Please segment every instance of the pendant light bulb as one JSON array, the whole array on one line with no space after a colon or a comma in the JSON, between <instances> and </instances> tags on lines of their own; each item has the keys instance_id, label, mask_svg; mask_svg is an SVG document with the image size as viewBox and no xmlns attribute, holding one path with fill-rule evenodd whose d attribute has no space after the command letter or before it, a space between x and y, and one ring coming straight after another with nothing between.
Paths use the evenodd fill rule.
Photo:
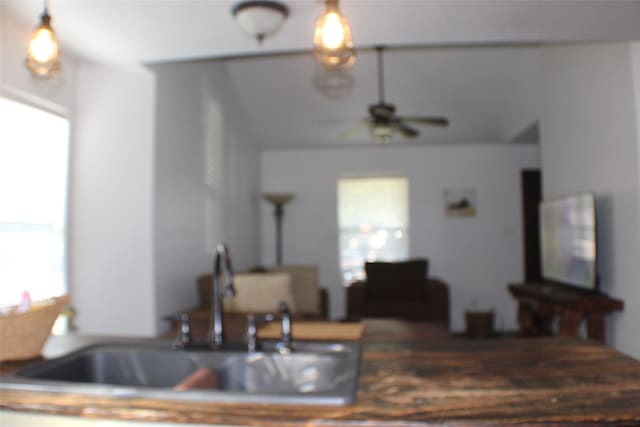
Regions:
<instances>
[{"instance_id":1,"label":"pendant light bulb","mask_svg":"<svg viewBox=\"0 0 640 427\"><path fill-rule=\"evenodd\" d=\"M337 0L327 0L326 5L326 11L320 16L316 22L314 36L314 48L315 54L320 63L329 69L344 68L351 66L355 61L355 51L353 48L350 26L347 20L339 11L337 5Z\"/></svg>"},{"instance_id":2,"label":"pendant light bulb","mask_svg":"<svg viewBox=\"0 0 640 427\"><path fill-rule=\"evenodd\" d=\"M328 49L336 49L340 47L344 44L344 30L341 23L339 14L336 12L331 12L326 14L324 24L321 28L321 44Z\"/></svg>"},{"instance_id":3,"label":"pendant light bulb","mask_svg":"<svg viewBox=\"0 0 640 427\"><path fill-rule=\"evenodd\" d=\"M58 46L55 39L55 36L49 28L38 28L34 33L29 46L29 56L39 63L46 63L57 57L58 50Z\"/></svg>"},{"instance_id":4,"label":"pendant light bulb","mask_svg":"<svg viewBox=\"0 0 640 427\"><path fill-rule=\"evenodd\" d=\"M40 24L33 32L29 43L28 52L28 56L26 61L26 65L34 77L47 77L58 73L60 68L59 57L59 47L57 39L51 25L51 18L45 5Z\"/></svg>"}]
</instances>

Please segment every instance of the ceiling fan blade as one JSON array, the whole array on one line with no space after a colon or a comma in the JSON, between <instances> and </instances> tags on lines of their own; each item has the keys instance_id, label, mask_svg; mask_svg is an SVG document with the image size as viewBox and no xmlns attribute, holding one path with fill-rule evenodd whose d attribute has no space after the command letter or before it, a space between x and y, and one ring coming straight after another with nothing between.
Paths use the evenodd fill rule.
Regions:
<instances>
[{"instance_id":1,"label":"ceiling fan blade","mask_svg":"<svg viewBox=\"0 0 640 427\"><path fill-rule=\"evenodd\" d=\"M403 116L399 118L400 120L411 123L435 126L445 127L449 125L449 120L444 117L417 117Z\"/></svg>"},{"instance_id":2,"label":"ceiling fan blade","mask_svg":"<svg viewBox=\"0 0 640 427\"><path fill-rule=\"evenodd\" d=\"M420 132L412 127L406 124L401 121L399 121L393 124L393 128L400 132L402 135L408 138L414 138L420 135Z\"/></svg>"}]
</instances>

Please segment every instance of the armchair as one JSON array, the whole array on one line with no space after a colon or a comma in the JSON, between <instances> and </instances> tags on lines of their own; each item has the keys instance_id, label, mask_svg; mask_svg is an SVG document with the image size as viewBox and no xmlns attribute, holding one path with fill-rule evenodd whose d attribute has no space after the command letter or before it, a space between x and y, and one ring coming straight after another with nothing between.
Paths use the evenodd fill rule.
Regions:
<instances>
[{"instance_id":1,"label":"armchair","mask_svg":"<svg viewBox=\"0 0 640 427\"><path fill-rule=\"evenodd\" d=\"M417 321L426 321L449 325L449 292L447 283L435 278L427 278L428 260L424 259L417 259L404 262L389 263L385 262L366 263L365 268L368 280L355 282L347 289L347 312L349 320L358 320L364 317L391 317Z\"/></svg>"}]
</instances>

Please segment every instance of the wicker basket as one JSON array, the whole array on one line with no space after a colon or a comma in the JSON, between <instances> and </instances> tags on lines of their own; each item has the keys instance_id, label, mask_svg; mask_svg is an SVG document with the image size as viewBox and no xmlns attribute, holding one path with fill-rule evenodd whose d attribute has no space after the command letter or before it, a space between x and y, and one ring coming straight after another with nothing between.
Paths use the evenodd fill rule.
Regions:
<instances>
[{"instance_id":1,"label":"wicker basket","mask_svg":"<svg viewBox=\"0 0 640 427\"><path fill-rule=\"evenodd\" d=\"M65 295L39 302L34 302L29 310L24 312L12 310L0 316L0 361L29 359L40 356L43 347L50 334L53 325L56 319L69 302L69 297Z\"/></svg>"}]
</instances>

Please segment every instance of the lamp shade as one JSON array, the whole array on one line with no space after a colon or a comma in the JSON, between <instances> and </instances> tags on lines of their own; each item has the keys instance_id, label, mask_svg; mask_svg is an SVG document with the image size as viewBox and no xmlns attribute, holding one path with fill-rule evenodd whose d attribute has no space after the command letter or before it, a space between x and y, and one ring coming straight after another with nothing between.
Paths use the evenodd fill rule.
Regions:
<instances>
[{"instance_id":1,"label":"lamp shade","mask_svg":"<svg viewBox=\"0 0 640 427\"><path fill-rule=\"evenodd\" d=\"M291 201L295 198L295 194L289 193L265 193L262 195L265 200L274 205L279 204L283 205Z\"/></svg>"},{"instance_id":2,"label":"lamp shade","mask_svg":"<svg viewBox=\"0 0 640 427\"><path fill-rule=\"evenodd\" d=\"M240 26L246 33L255 38L260 42L266 37L276 33L280 28L288 15L289 11L287 6L279 2L273 1L245 1L237 4L233 7L232 12L236 20Z\"/></svg>"}]
</instances>

